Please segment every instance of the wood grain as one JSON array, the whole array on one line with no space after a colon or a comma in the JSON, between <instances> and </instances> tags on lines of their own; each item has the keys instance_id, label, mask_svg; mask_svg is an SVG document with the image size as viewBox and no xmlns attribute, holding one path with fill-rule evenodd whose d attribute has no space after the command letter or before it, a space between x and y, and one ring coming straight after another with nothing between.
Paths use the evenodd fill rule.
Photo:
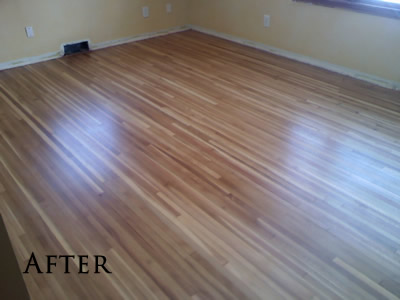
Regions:
<instances>
[{"instance_id":1,"label":"wood grain","mask_svg":"<svg viewBox=\"0 0 400 300\"><path fill-rule=\"evenodd\" d=\"M47 255L106 255L112 274L77 274L77 263L71 265L71 274L63 274L64 265L59 263L54 274L25 274L24 278L33 299L400 299L400 93L385 89L193 31L180 33L0 72L0 212L4 218L22 271L33 251L43 264Z\"/></svg>"}]
</instances>

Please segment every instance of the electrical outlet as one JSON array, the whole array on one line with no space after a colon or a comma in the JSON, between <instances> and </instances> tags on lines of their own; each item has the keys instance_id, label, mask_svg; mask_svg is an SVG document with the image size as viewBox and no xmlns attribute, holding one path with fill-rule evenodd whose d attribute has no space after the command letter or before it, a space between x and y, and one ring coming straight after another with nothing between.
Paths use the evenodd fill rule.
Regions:
<instances>
[{"instance_id":1,"label":"electrical outlet","mask_svg":"<svg viewBox=\"0 0 400 300\"><path fill-rule=\"evenodd\" d=\"M270 16L268 15L264 15L264 27L270 27Z\"/></svg>"},{"instance_id":2,"label":"electrical outlet","mask_svg":"<svg viewBox=\"0 0 400 300\"><path fill-rule=\"evenodd\" d=\"M147 6L143 7L142 8L142 14L144 18L148 18L149 16L149 12L150 14L149 9L149 7Z\"/></svg>"},{"instance_id":3,"label":"electrical outlet","mask_svg":"<svg viewBox=\"0 0 400 300\"><path fill-rule=\"evenodd\" d=\"M167 4L166 5L166 11L168 14L172 13L172 5L173 4L169 3Z\"/></svg>"},{"instance_id":4,"label":"electrical outlet","mask_svg":"<svg viewBox=\"0 0 400 300\"><path fill-rule=\"evenodd\" d=\"M25 31L28 38L33 38L35 34L34 33L33 27L31 26L27 26L29 27L25 27Z\"/></svg>"}]
</instances>

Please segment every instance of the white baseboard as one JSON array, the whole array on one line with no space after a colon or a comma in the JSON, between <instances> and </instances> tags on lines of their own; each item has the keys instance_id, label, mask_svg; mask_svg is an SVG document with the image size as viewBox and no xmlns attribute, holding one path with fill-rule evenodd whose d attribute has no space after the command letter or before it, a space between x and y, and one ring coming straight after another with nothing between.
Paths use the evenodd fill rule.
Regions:
<instances>
[{"instance_id":1,"label":"white baseboard","mask_svg":"<svg viewBox=\"0 0 400 300\"><path fill-rule=\"evenodd\" d=\"M173 33L184 31L190 29L188 26L180 26L159 31L141 34L125 38L114 40L98 43L90 44L90 49L95 50L104 48L123 44L142 40L161 36ZM64 55L63 49L38 56L24 58L12 61L0 63L0 71L2 70L14 68L22 66L36 63L58 58ZM65 44L69 44L69 42Z\"/></svg>"},{"instance_id":2,"label":"white baseboard","mask_svg":"<svg viewBox=\"0 0 400 300\"><path fill-rule=\"evenodd\" d=\"M29 57L6 62L0 63L0 71L3 70L14 68L27 65L50 60L58 58L62 56L63 56L63 51L55 51L57 52L52 52L37 56Z\"/></svg>"},{"instance_id":3,"label":"white baseboard","mask_svg":"<svg viewBox=\"0 0 400 300\"><path fill-rule=\"evenodd\" d=\"M186 26L181 26L155 32L140 34L138 35L125 38L114 40L103 42L101 43L91 44L90 47L91 50L95 50L109 47L123 44L138 41L147 39L166 35L179 32L185 31L190 29L190 27L185 25Z\"/></svg>"},{"instance_id":4,"label":"white baseboard","mask_svg":"<svg viewBox=\"0 0 400 300\"><path fill-rule=\"evenodd\" d=\"M381 86L387 88L398 90L400 90L400 82L393 81L389 80L373 75L361 72L356 70L333 64L323 61L284 50L253 41L222 33L194 25L188 25L191 29L207 34L248 46L271 53L291 59L321 68L358 79Z\"/></svg>"}]
</instances>

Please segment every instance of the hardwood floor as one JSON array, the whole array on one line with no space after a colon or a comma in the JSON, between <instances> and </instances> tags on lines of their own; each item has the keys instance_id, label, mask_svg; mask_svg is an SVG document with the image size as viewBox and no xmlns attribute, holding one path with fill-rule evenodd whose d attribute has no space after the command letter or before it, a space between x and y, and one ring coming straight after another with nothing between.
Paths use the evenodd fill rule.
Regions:
<instances>
[{"instance_id":1,"label":"hardwood floor","mask_svg":"<svg viewBox=\"0 0 400 300\"><path fill-rule=\"evenodd\" d=\"M400 299L400 92L388 90L196 32L189 31L0 72L0 208L22 271L24 270L33 251L45 272L46 255L89 255L89 274L78 274L78 261L70 264L71 274L64 274L65 263L58 261L53 274L38 274L32 269L24 278L32 299ZM112 274L93 274L93 255L105 255Z\"/></svg>"}]
</instances>

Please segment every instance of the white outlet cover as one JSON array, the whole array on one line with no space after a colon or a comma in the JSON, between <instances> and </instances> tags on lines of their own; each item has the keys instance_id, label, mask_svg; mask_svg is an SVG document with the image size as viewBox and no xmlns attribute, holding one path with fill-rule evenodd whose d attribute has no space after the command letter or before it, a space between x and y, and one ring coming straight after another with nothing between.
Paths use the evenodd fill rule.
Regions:
<instances>
[{"instance_id":1,"label":"white outlet cover","mask_svg":"<svg viewBox=\"0 0 400 300\"><path fill-rule=\"evenodd\" d=\"M28 38L33 38L35 34L34 33L33 27L31 26L27 26L26 28L25 26L25 31Z\"/></svg>"},{"instance_id":2,"label":"white outlet cover","mask_svg":"<svg viewBox=\"0 0 400 300\"><path fill-rule=\"evenodd\" d=\"M142 14L144 18L148 18L149 16L149 7L147 6L143 7L142 8Z\"/></svg>"},{"instance_id":3,"label":"white outlet cover","mask_svg":"<svg viewBox=\"0 0 400 300\"><path fill-rule=\"evenodd\" d=\"M264 27L270 27L270 16L268 15L264 15Z\"/></svg>"},{"instance_id":4,"label":"white outlet cover","mask_svg":"<svg viewBox=\"0 0 400 300\"><path fill-rule=\"evenodd\" d=\"M169 3L167 4L166 5L166 12L168 13L172 13L172 5L173 4Z\"/></svg>"}]
</instances>

